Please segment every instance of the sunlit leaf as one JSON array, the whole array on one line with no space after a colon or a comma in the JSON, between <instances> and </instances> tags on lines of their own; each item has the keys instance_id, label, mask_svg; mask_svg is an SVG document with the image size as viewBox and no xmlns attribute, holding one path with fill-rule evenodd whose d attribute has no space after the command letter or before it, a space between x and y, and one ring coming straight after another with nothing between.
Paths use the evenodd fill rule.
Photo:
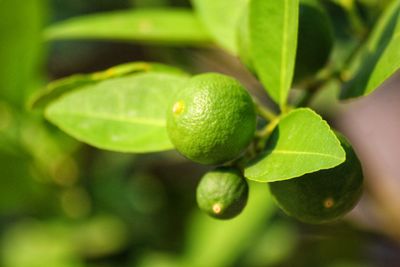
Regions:
<instances>
[{"instance_id":1,"label":"sunlit leaf","mask_svg":"<svg viewBox=\"0 0 400 267\"><path fill-rule=\"evenodd\" d=\"M185 9L139 9L127 11L117 11L83 16L69 19L50 26L45 32L46 39L50 40L73 39L92 39L113 40L139 42L147 43L183 45L190 44L204 44L209 43L210 39L208 34L201 23L195 16L192 11Z\"/></svg>"},{"instance_id":2,"label":"sunlit leaf","mask_svg":"<svg viewBox=\"0 0 400 267\"><path fill-rule=\"evenodd\" d=\"M79 140L100 148L116 151L141 153L167 150L173 147L169 140L165 125L165 113L171 98L186 79L185 75L162 73L140 73L128 76L107 80L94 85L90 85L66 95L49 105L46 109L45 114L50 121L69 134Z\"/></svg>"},{"instance_id":3,"label":"sunlit leaf","mask_svg":"<svg viewBox=\"0 0 400 267\"><path fill-rule=\"evenodd\" d=\"M176 68L158 63L142 62L133 62L115 66L104 71L87 74L78 74L68 77L56 80L48 84L44 90L40 91L35 95L33 97L29 103L29 107L33 109L38 108L43 108L50 103L62 95L73 90L81 88L87 85L96 83L103 80L120 77L139 72L170 72L185 75L182 71Z\"/></svg>"},{"instance_id":4,"label":"sunlit leaf","mask_svg":"<svg viewBox=\"0 0 400 267\"><path fill-rule=\"evenodd\" d=\"M400 1L393 1L392 5L389 6L377 23L363 49L361 54L356 58L357 62L355 63L358 67L354 75L345 86L341 94L341 98L344 99L361 96L369 94L379 87L380 85L400 68Z\"/></svg>"},{"instance_id":5,"label":"sunlit leaf","mask_svg":"<svg viewBox=\"0 0 400 267\"><path fill-rule=\"evenodd\" d=\"M299 0L293 0L272 1L258 0L251 0L249 8L249 50L252 64L256 72L272 99L282 107L285 106L289 90L292 82L296 55L299 7Z\"/></svg>"},{"instance_id":6,"label":"sunlit leaf","mask_svg":"<svg viewBox=\"0 0 400 267\"><path fill-rule=\"evenodd\" d=\"M237 50L237 35L238 21L246 6L248 0L192 0L194 6L201 19L208 30L219 44L224 48L233 53L236 54Z\"/></svg>"},{"instance_id":7,"label":"sunlit leaf","mask_svg":"<svg viewBox=\"0 0 400 267\"><path fill-rule=\"evenodd\" d=\"M253 161L249 165L245 170L245 175L248 179L261 182L270 182L291 179L302 175L306 173L314 172L323 169L328 169L336 166L345 161L345 153L334 133L326 122L317 114L310 109L306 108L293 110L283 117L274 131L267 144L264 152Z\"/></svg>"}]
</instances>

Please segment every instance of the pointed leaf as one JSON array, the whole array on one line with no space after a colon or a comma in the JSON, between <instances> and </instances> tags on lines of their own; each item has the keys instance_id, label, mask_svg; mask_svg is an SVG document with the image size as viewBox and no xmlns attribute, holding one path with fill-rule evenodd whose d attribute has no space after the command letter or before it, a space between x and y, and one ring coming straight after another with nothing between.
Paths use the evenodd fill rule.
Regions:
<instances>
[{"instance_id":1,"label":"pointed leaf","mask_svg":"<svg viewBox=\"0 0 400 267\"><path fill-rule=\"evenodd\" d=\"M387 79L397 71L400 67L400 1L396 0L386 10L376 25L370 37L366 43L361 53L356 59L354 65L358 66L358 68L353 66L349 71L354 73L354 68L356 69L354 76L351 79L344 87L340 97L344 99L355 97L368 95L376 89Z\"/></svg>"},{"instance_id":2,"label":"pointed leaf","mask_svg":"<svg viewBox=\"0 0 400 267\"><path fill-rule=\"evenodd\" d=\"M175 74L159 73L141 73L123 77L115 78L91 85L65 95L48 106L45 111L46 117L61 129L79 140L100 148L116 151L141 153L167 150L174 148L169 140L166 129L165 115L170 99L186 80L185 76Z\"/></svg>"},{"instance_id":3,"label":"pointed leaf","mask_svg":"<svg viewBox=\"0 0 400 267\"><path fill-rule=\"evenodd\" d=\"M277 1L251 0L249 8L249 35L251 59L253 67L272 99L280 105L280 107L284 107L286 102L291 85L293 77L296 54L299 7L299 0L281 0Z\"/></svg>"},{"instance_id":4,"label":"pointed leaf","mask_svg":"<svg viewBox=\"0 0 400 267\"><path fill-rule=\"evenodd\" d=\"M310 109L306 108L293 110L282 118L270 138L267 144L264 152L245 169L245 175L248 179L263 182L270 182L291 179L302 175L306 173L314 172L319 170L332 168L344 162L345 158L345 153L333 131L329 127L329 126L320 116Z\"/></svg>"},{"instance_id":5,"label":"pointed leaf","mask_svg":"<svg viewBox=\"0 0 400 267\"><path fill-rule=\"evenodd\" d=\"M192 0L195 9L203 23L213 37L221 46L234 54L237 52L237 39L236 32L237 34L238 21L248 1L249 0Z\"/></svg>"},{"instance_id":6,"label":"pointed leaf","mask_svg":"<svg viewBox=\"0 0 400 267\"><path fill-rule=\"evenodd\" d=\"M133 62L115 66L104 71L87 74L78 74L51 82L41 91L40 91L32 97L28 104L29 108L34 109L39 108L43 108L51 102L66 93L90 84L93 84L103 80L120 77L139 72L170 72L178 74L186 75L184 72L176 68L158 63L140 62Z\"/></svg>"},{"instance_id":7,"label":"pointed leaf","mask_svg":"<svg viewBox=\"0 0 400 267\"><path fill-rule=\"evenodd\" d=\"M209 43L210 39L208 34L201 23L195 16L191 10L183 9L174 9L139 9L127 11L117 11L83 16L70 19L51 26L45 31L45 37L49 40L72 39L98 39L111 40L130 41L148 43L184 45L187 44L204 44Z\"/></svg>"}]
</instances>

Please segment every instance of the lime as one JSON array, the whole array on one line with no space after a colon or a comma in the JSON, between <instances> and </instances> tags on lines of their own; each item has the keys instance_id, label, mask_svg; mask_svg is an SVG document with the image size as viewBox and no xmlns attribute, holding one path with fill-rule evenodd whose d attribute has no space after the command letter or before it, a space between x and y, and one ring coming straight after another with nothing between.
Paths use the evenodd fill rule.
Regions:
<instances>
[{"instance_id":1,"label":"lime","mask_svg":"<svg viewBox=\"0 0 400 267\"><path fill-rule=\"evenodd\" d=\"M167 129L171 141L179 152L186 157L196 162L204 164L219 164L233 159L239 155L249 144L254 136L256 124L256 115L254 105L250 96L243 86L234 79L224 75L213 73L209 73L196 76L190 79L186 85L178 94L173 102L170 106L167 113Z\"/></svg>"},{"instance_id":2,"label":"lime","mask_svg":"<svg viewBox=\"0 0 400 267\"><path fill-rule=\"evenodd\" d=\"M361 165L355 153L348 142L342 135L337 133L339 139L346 153L346 161L338 166L331 169L317 171L317 172L306 174L298 178L282 181L269 183L271 192L280 207L288 214L302 221L310 223L322 223L332 221L344 215L354 207L360 198L362 191L362 185L363 177Z\"/></svg>"},{"instance_id":3,"label":"lime","mask_svg":"<svg viewBox=\"0 0 400 267\"><path fill-rule=\"evenodd\" d=\"M220 167L205 174L202 178L197 188L197 202L200 208L211 216L220 219L229 219L238 215L246 205L248 196L248 185L245 179L242 175L239 170L229 167Z\"/></svg>"},{"instance_id":4,"label":"lime","mask_svg":"<svg viewBox=\"0 0 400 267\"><path fill-rule=\"evenodd\" d=\"M298 37L298 42L295 66L294 81L298 82L309 77L314 74L326 64L330 54L333 44L333 29L329 18L326 12L322 7L317 0L302 0L300 5Z\"/></svg>"}]
</instances>

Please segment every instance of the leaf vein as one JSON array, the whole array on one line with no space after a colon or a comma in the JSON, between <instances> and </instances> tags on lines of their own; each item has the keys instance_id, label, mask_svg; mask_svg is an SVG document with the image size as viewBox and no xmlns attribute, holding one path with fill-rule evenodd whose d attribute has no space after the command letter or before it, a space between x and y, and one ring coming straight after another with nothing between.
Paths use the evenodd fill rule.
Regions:
<instances>
[{"instance_id":1,"label":"leaf vein","mask_svg":"<svg viewBox=\"0 0 400 267\"><path fill-rule=\"evenodd\" d=\"M276 150L269 150L265 151L268 153L271 152L271 154L292 154L309 155L319 156L331 158L342 160L344 159L330 154L326 154L318 152L299 151L291 150L280 150L274 149Z\"/></svg>"},{"instance_id":2,"label":"leaf vein","mask_svg":"<svg viewBox=\"0 0 400 267\"><path fill-rule=\"evenodd\" d=\"M287 75L286 74L286 68L285 64L287 60L286 58L287 54L287 50L288 36L287 32L288 28L288 22L287 24L289 8L288 7L288 0L284 0L284 6L283 31L283 43L281 53L281 62L280 66L281 70L281 77L279 94L280 96L280 101L281 107L284 101L283 96L283 92L287 89L285 88L286 84L285 79Z\"/></svg>"},{"instance_id":3,"label":"leaf vein","mask_svg":"<svg viewBox=\"0 0 400 267\"><path fill-rule=\"evenodd\" d=\"M61 113L63 116L67 115L81 117L86 117L94 119L109 120L113 121L124 122L132 124L138 124L149 125L154 126L165 127L165 120L159 119L139 118L141 117L129 118L119 116L115 116L103 114L99 114L88 112L85 113L81 112L69 112L67 113Z\"/></svg>"}]
</instances>

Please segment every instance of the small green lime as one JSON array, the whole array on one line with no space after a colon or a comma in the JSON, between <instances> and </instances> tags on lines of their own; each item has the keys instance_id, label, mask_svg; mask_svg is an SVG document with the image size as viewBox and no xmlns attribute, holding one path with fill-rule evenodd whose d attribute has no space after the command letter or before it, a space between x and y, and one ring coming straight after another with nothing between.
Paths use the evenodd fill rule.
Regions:
<instances>
[{"instance_id":1,"label":"small green lime","mask_svg":"<svg viewBox=\"0 0 400 267\"><path fill-rule=\"evenodd\" d=\"M337 135L346 153L346 161L338 166L331 169L317 171L317 172L306 174L301 177L283 181L269 183L271 192L278 204L287 214L307 223L322 223L332 221L342 216L352 209L356 204L361 196L362 190L363 175L361 165L355 153L346 139L342 135L338 134Z\"/></svg>"},{"instance_id":2,"label":"small green lime","mask_svg":"<svg viewBox=\"0 0 400 267\"><path fill-rule=\"evenodd\" d=\"M298 82L309 77L314 74L326 64L330 54L333 44L333 29L329 18L326 12L317 0L302 0L300 5L298 37L298 42L295 66L294 82Z\"/></svg>"},{"instance_id":3,"label":"small green lime","mask_svg":"<svg viewBox=\"0 0 400 267\"><path fill-rule=\"evenodd\" d=\"M196 76L190 79L186 85L178 94L168 109L167 114L167 129L171 141L179 152L186 157L196 162L204 164L219 164L233 159L239 155L249 144L254 136L256 125L256 115L254 105L250 96L243 86L236 80L224 75L213 73L209 73Z\"/></svg>"},{"instance_id":4,"label":"small green lime","mask_svg":"<svg viewBox=\"0 0 400 267\"><path fill-rule=\"evenodd\" d=\"M229 219L238 215L246 205L248 196L248 185L245 179L240 172L236 169L228 167L221 167L209 172L203 176L197 188L197 203L200 208L211 216L220 219Z\"/></svg>"}]
</instances>

